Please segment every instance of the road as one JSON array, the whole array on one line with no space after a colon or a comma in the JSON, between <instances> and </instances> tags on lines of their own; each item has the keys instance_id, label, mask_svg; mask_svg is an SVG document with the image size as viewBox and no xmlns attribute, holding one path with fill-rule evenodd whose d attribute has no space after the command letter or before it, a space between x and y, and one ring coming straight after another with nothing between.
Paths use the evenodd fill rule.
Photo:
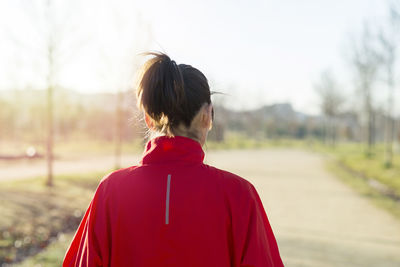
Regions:
<instances>
[{"instance_id":1,"label":"road","mask_svg":"<svg viewBox=\"0 0 400 267\"><path fill-rule=\"evenodd\" d=\"M53 166L55 174L68 174L92 172L109 170L113 169L115 160L113 156L103 156L98 157L90 156L63 158L54 161L54 165ZM46 162L41 159L37 160L22 160L15 162L0 162L0 182L12 180L33 178L46 175ZM121 166L130 166L136 164L140 159L140 155L124 155L121 159Z\"/></svg>"},{"instance_id":2,"label":"road","mask_svg":"<svg viewBox=\"0 0 400 267\"><path fill-rule=\"evenodd\" d=\"M400 266L400 221L385 211L378 208L337 179L324 168L324 159L317 154L300 150L278 149L268 150L240 150L207 152L205 162L220 168L236 173L254 184L259 193L276 236L285 266L358 266L362 267L375 266ZM55 173L76 173L102 170L112 168L114 162L112 157L99 157L90 159L80 160L75 159L55 161ZM4 181L41 175L45 173L44 162L32 162L25 166L5 164L0 165L0 180ZM124 166L136 165L141 155L124 156L122 162Z\"/></svg>"}]
</instances>

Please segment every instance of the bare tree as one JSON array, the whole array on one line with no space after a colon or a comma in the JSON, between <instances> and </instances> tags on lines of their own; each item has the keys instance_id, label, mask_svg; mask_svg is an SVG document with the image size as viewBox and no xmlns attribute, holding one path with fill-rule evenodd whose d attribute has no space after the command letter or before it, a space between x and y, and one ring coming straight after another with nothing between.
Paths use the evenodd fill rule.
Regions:
<instances>
[{"instance_id":1,"label":"bare tree","mask_svg":"<svg viewBox=\"0 0 400 267\"><path fill-rule=\"evenodd\" d=\"M325 118L325 129L324 138L326 142L329 139L332 146L334 146L336 142L336 124L337 116L339 115L341 107L344 101L344 98L341 94L338 89L338 85L334 76L331 71L326 70L321 73L318 83L313 84L315 89L320 98L320 103L321 111Z\"/></svg>"},{"instance_id":2,"label":"bare tree","mask_svg":"<svg viewBox=\"0 0 400 267\"><path fill-rule=\"evenodd\" d=\"M367 143L366 152L367 156L372 156L372 149L375 141L374 124L374 109L372 99L373 86L377 78L379 68L381 62L381 58L377 51L376 44L376 36L373 35L368 24L364 22L362 34L353 40L350 58L350 62L354 70L357 91L361 94L363 105L363 110L366 117L366 135Z\"/></svg>"},{"instance_id":3,"label":"bare tree","mask_svg":"<svg viewBox=\"0 0 400 267\"><path fill-rule=\"evenodd\" d=\"M123 133L125 129L124 116L124 110L123 108L125 97L128 91L133 89L133 85L134 75L140 64L139 59L139 53L143 52L148 49L152 41L152 36L151 27L149 23L143 20L141 14L137 12L135 16L129 14L129 18L123 15L126 10L118 10L118 6L114 6L109 13L111 24L118 41L122 45L120 48L123 53L120 53L120 56L111 56L112 51L107 50L104 46L100 53L105 64L100 67L100 75L106 80L110 87L115 88L116 92L115 111L114 138L115 143L114 150L115 161L114 168L119 170L121 164Z\"/></svg>"},{"instance_id":4,"label":"bare tree","mask_svg":"<svg viewBox=\"0 0 400 267\"><path fill-rule=\"evenodd\" d=\"M78 47L81 47L83 43L87 41L88 35L84 38L77 39L75 34L73 35L75 42L73 46L68 42L72 32L76 32L80 24L70 24L72 15L78 14L76 13L77 6L72 4L69 5L65 12L61 7L56 5L61 3L53 0L46 0L45 5L45 21L47 28L45 32L44 44L47 64L47 75L46 79L47 91L47 126L46 149L47 173L47 177L46 186L53 186L53 172L54 150L54 89L62 87L57 81L58 76L61 71L62 67L66 65L67 61L71 59L71 53L75 53ZM64 11L64 20L70 23L65 24L60 23L60 19L57 14L60 10Z\"/></svg>"},{"instance_id":5,"label":"bare tree","mask_svg":"<svg viewBox=\"0 0 400 267\"><path fill-rule=\"evenodd\" d=\"M66 7L57 6L64 2L51 0L45 0L38 3L30 3L30 6L25 6L24 13L30 18L37 28L38 41L39 45L28 47L32 44L22 42L24 46L29 48L37 61L45 65L46 73L45 77L46 95L46 157L47 173L46 186L53 186L54 134L54 90L61 86L58 82L58 78L62 68L72 57L71 55L76 52L77 48L82 46L83 42L90 36L86 34L85 38L76 38L77 27L82 28L80 24L71 23L71 18L79 13L76 5L70 4ZM74 41L72 47L70 37L73 37ZM72 31L76 34L71 35ZM33 5L37 5L38 9Z\"/></svg>"},{"instance_id":6,"label":"bare tree","mask_svg":"<svg viewBox=\"0 0 400 267\"><path fill-rule=\"evenodd\" d=\"M47 129L46 148L47 170L47 179L46 186L53 186L53 145L54 131L53 112L54 114L53 105L53 97L55 74L55 58L54 60L56 46L55 39L55 35L54 30L50 29L48 32L47 41L47 62L48 66L47 83ZM47 22L50 28L54 25L51 17L52 8L50 0L46 0Z\"/></svg>"},{"instance_id":7,"label":"bare tree","mask_svg":"<svg viewBox=\"0 0 400 267\"><path fill-rule=\"evenodd\" d=\"M379 38L381 49L382 65L385 78L384 79L387 85L388 90L385 129L385 158L384 163L386 167L391 167L393 159L393 148L394 125L393 112L395 104L394 101L395 79L395 66L397 55L397 48L399 40L400 12L400 3L394 1L390 3L388 23L385 28L381 28L379 34Z\"/></svg>"},{"instance_id":8,"label":"bare tree","mask_svg":"<svg viewBox=\"0 0 400 267\"><path fill-rule=\"evenodd\" d=\"M45 61L47 69L46 78L46 87L47 92L46 97L47 108L46 117L46 150L47 178L46 185L51 186L53 182L53 170L52 166L53 156L53 94L55 70L55 63L54 56L57 44L54 32L52 28L53 27L52 8L52 2L49 0L41 2L44 12L40 14L41 17L45 22L46 29L42 29L38 26L37 33L42 36L40 42L44 44L42 48L40 45L32 44L34 42L26 42L24 37L18 36L18 33L14 30L12 26L8 26L6 30L8 34L9 40L13 42L15 50L19 53L29 51L33 57L33 61ZM32 19L33 24L38 23L36 11L36 7L34 7L34 3L28 3L29 5L21 9L25 17ZM22 7L23 3L19 3Z\"/></svg>"}]
</instances>

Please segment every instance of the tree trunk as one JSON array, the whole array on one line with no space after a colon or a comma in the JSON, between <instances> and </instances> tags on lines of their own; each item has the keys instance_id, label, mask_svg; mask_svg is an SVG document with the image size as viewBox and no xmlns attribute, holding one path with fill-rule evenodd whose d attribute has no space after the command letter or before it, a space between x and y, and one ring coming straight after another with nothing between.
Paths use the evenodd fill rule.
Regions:
<instances>
[{"instance_id":1,"label":"tree trunk","mask_svg":"<svg viewBox=\"0 0 400 267\"><path fill-rule=\"evenodd\" d=\"M331 132L332 147L334 148L336 145L336 121L335 116L332 116L331 121L331 131L333 132Z\"/></svg>"},{"instance_id":2,"label":"tree trunk","mask_svg":"<svg viewBox=\"0 0 400 267\"><path fill-rule=\"evenodd\" d=\"M368 157L372 156L373 145L374 141L374 117L372 105L371 100L371 94L370 89L367 82L364 84L365 96L365 104L367 119L366 132L367 130L367 143L366 154Z\"/></svg>"},{"instance_id":3,"label":"tree trunk","mask_svg":"<svg viewBox=\"0 0 400 267\"><path fill-rule=\"evenodd\" d=\"M392 166L393 150L393 141L394 123L392 118L392 114L394 106L394 95L393 97L394 91L394 85L392 72L390 67L388 70L388 91L389 89L388 96L388 105L387 116L385 126L385 161L384 163L385 167L389 168Z\"/></svg>"},{"instance_id":4,"label":"tree trunk","mask_svg":"<svg viewBox=\"0 0 400 267\"><path fill-rule=\"evenodd\" d=\"M48 186L52 186L53 184L53 132L54 134L53 127L53 90L52 86L49 86L47 90L47 141L46 148L47 154L46 152L47 166L47 180L46 185Z\"/></svg>"},{"instance_id":5,"label":"tree trunk","mask_svg":"<svg viewBox=\"0 0 400 267\"><path fill-rule=\"evenodd\" d=\"M50 187L53 185L53 141L54 135L53 110L53 106L54 74L54 54L53 40L51 35L48 42L48 65L47 90L47 143L46 147L47 169L47 180L46 185Z\"/></svg>"}]
</instances>

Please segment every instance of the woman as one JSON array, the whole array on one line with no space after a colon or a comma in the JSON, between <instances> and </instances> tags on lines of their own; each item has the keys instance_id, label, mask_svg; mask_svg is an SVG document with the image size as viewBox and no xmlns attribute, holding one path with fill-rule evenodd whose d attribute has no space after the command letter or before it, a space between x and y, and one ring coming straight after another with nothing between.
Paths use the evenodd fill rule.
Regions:
<instances>
[{"instance_id":1,"label":"woman","mask_svg":"<svg viewBox=\"0 0 400 267\"><path fill-rule=\"evenodd\" d=\"M178 65L165 54L152 53L152 58L145 63L137 90L138 106L144 111L146 124L150 130L158 134L147 143L143 157L138 165L114 171L102 179L66 254L63 266L116 266L120 267L139 266L185 266L189 267L202 266L252 266L256 267L269 266L283 266L275 239L257 191L251 183L238 176L203 163L204 153L202 149L212 125L213 113L208 82L205 76L194 67L182 64Z\"/></svg>"}]
</instances>

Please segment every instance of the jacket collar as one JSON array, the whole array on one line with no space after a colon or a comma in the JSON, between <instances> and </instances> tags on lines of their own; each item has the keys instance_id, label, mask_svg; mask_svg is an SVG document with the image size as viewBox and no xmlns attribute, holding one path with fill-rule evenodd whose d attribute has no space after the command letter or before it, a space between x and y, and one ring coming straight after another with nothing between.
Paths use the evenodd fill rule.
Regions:
<instances>
[{"instance_id":1,"label":"jacket collar","mask_svg":"<svg viewBox=\"0 0 400 267\"><path fill-rule=\"evenodd\" d=\"M148 141L142 158L140 162L141 165L156 163L186 162L198 163L202 163L205 155L200 143L190 138L182 136L169 137L165 136L158 136Z\"/></svg>"}]
</instances>

